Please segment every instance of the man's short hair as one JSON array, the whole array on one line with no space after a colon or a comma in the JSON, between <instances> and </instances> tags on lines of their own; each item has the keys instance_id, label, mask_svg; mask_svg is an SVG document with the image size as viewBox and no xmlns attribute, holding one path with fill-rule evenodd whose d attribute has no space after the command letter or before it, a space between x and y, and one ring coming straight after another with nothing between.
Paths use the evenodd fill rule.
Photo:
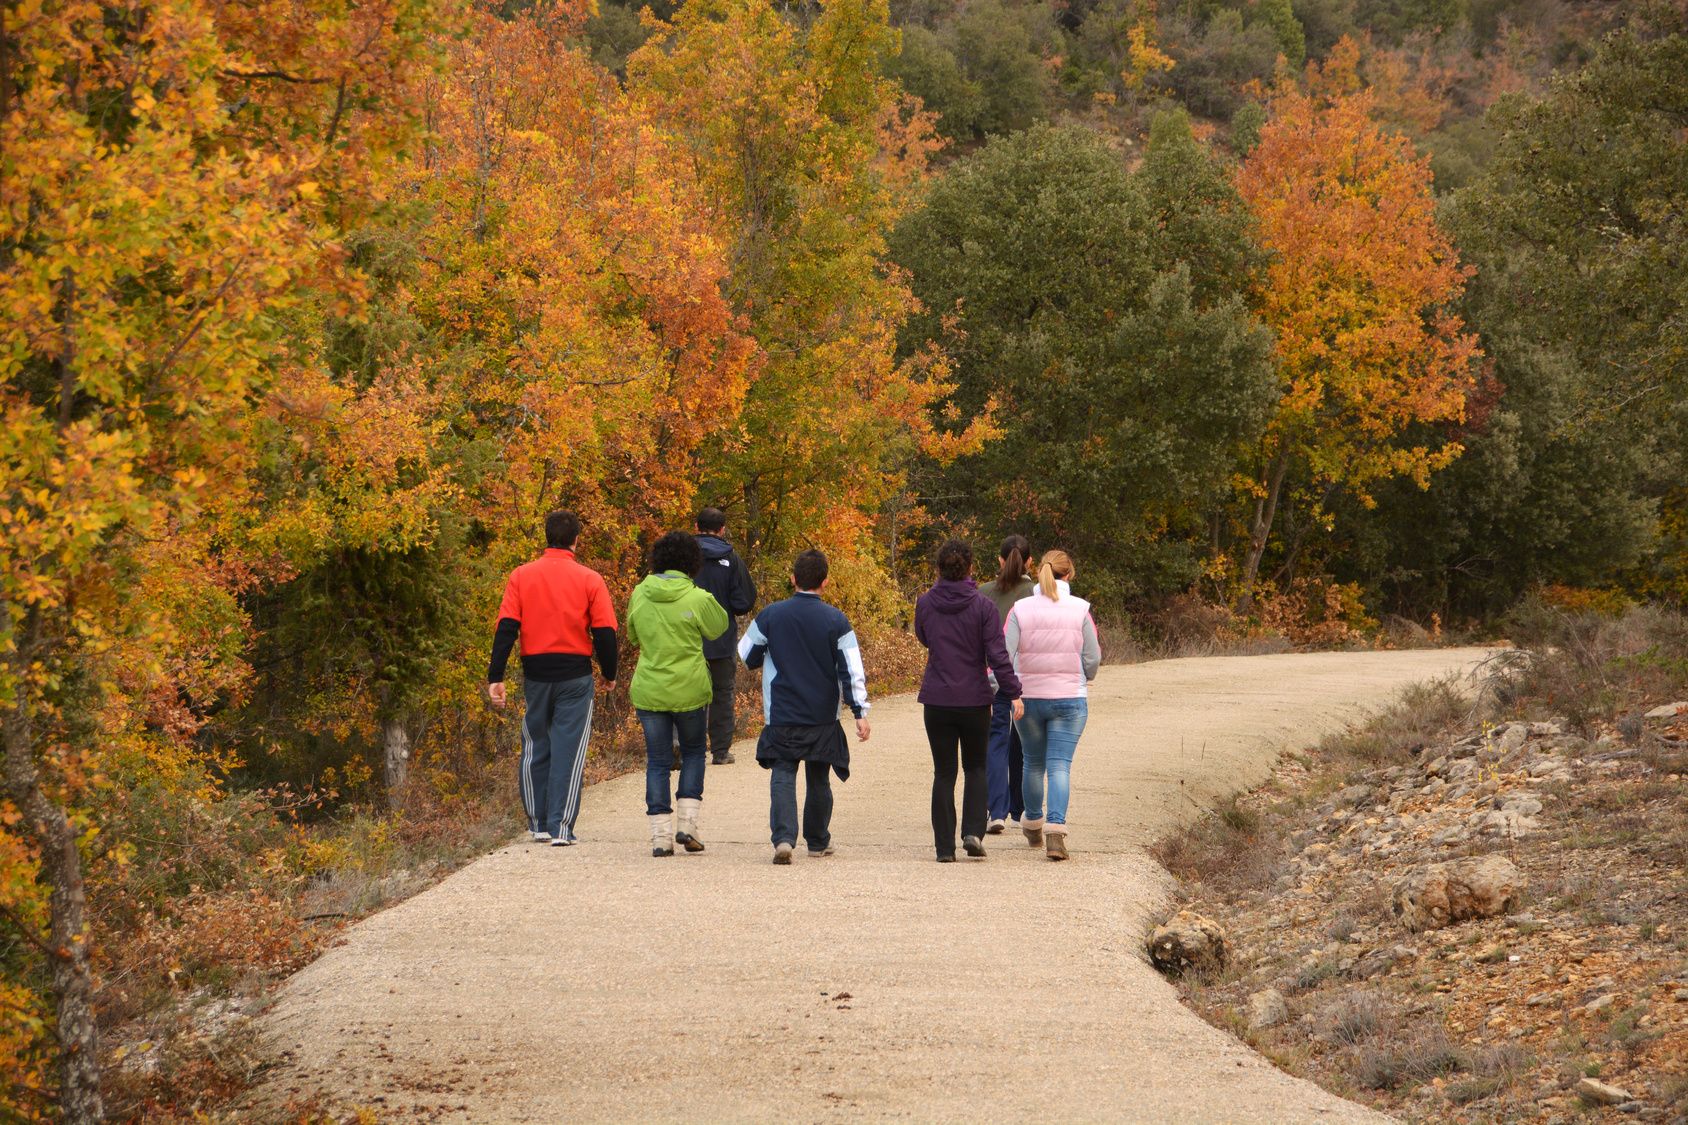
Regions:
<instances>
[{"instance_id":1,"label":"man's short hair","mask_svg":"<svg viewBox=\"0 0 1688 1125\"><path fill-rule=\"evenodd\" d=\"M798 590L811 591L818 590L828 575L828 563L825 555L819 550L811 549L799 554L794 563L792 572Z\"/></svg>"},{"instance_id":2,"label":"man's short hair","mask_svg":"<svg viewBox=\"0 0 1688 1125\"><path fill-rule=\"evenodd\" d=\"M696 518L696 527L701 531L712 533L723 530L726 523L726 515L721 509L713 507L706 507L699 512Z\"/></svg>"},{"instance_id":3,"label":"man's short hair","mask_svg":"<svg viewBox=\"0 0 1688 1125\"><path fill-rule=\"evenodd\" d=\"M670 571L677 571L690 577L695 577L702 567L702 553L695 537L683 531L672 531L662 536L652 547L650 558L650 571L654 574L661 574Z\"/></svg>"},{"instance_id":4,"label":"man's short hair","mask_svg":"<svg viewBox=\"0 0 1688 1125\"><path fill-rule=\"evenodd\" d=\"M545 519L545 531L547 548L572 549L576 543L582 525L580 519L574 512L567 510L557 510L550 513Z\"/></svg>"}]
</instances>

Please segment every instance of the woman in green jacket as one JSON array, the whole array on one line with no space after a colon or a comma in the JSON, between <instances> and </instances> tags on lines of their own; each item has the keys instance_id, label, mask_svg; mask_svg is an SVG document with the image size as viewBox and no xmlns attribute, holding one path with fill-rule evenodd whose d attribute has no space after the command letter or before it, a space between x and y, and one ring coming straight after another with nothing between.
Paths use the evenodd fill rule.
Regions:
<instances>
[{"instance_id":1,"label":"woman in green jacket","mask_svg":"<svg viewBox=\"0 0 1688 1125\"><path fill-rule=\"evenodd\" d=\"M650 573L634 590L626 612L625 638L641 650L629 692L647 743L646 802L651 827L653 856L673 856L676 840L690 853L705 850L697 834L705 770L707 709L713 690L701 644L722 634L729 626L728 614L712 595L692 582L702 565L701 549L693 535L678 531L666 534L651 548ZM670 800L670 771L676 734L682 758L678 788L678 827Z\"/></svg>"}]
</instances>

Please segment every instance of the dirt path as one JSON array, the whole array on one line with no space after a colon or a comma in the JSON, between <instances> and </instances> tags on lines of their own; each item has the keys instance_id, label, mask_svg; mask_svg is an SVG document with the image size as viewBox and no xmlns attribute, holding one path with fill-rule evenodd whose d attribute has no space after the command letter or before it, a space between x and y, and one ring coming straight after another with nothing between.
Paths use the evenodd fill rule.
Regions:
<instances>
[{"instance_id":1,"label":"dirt path","mask_svg":"<svg viewBox=\"0 0 1688 1125\"><path fill-rule=\"evenodd\" d=\"M885 1120L1376 1121L1377 1115L1290 1077L1187 1011L1139 954L1145 923L1165 897L1165 879L1141 846L1200 802L1260 780L1279 749L1307 744L1408 683L1471 667L1483 652L1446 650L1177 660L1104 669L1092 691L1091 716L1075 762L1069 864L1051 864L1016 837L995 837L987 860L934 864L928 819L930 760L913 697L887 699L874 709L874 739L856 751L852 780L836 787L835 857L772 867L767 836L767 775L741 746L738 764L709 770L704 807L705 855L649 858L638 775L588 789L575 849L512 845L364 924L288 984L263 1027L287 1060L270 1089L324 1090L394 1120L422 1117L475 1121Z\"/></svg>"}]
</instances>

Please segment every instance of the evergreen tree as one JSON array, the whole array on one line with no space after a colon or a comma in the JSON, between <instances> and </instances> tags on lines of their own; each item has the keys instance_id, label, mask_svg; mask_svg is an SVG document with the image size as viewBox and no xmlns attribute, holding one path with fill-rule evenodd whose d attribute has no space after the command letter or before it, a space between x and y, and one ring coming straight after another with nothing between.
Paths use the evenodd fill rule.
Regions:
<instances>
[{"instance_id":1,"label":"evergreen tree","mask_svg":"<svg viewBox=\"0 0 1688 1125\"><path fill-rule=\"evenodd\" d=\"M910 271L925 314L911 321L901 338L907 352L951 338L959 418L1002 404L1004 437L933 478L943 515L988 529L1018 528L1039 544L1061 543L1080 552L1103 596L1188 582L1194 571L1187 533L1199 522L1204 503L1225 480L1236 444L1258 434L1271 400L1269 338L1236 296L1232 279L1252 261L1236 199L1178 118L1161 126L1143 170L1134 178L1106 145L1084 130L1038 127L997 142L953 166L892 238L892 257Z\"/></svg>"}]
</instances>

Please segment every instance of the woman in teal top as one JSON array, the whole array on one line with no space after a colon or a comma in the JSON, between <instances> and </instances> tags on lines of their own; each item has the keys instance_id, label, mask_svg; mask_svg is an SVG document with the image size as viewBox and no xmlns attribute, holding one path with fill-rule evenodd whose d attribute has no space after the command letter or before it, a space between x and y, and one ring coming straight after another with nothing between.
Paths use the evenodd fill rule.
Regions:
<instances>
[{"instance_id":1,"label":"woman in teal top","mask_svg":"<svg viewBox=\"0 0 1688 1125\"><path fill-rule=\"evenodd\" d=\"M711 680L702 649L703 640L719 637L729 626L728 614L712 595L692 582L702 564L701 550L693 535L678 531L666 534L651 548L650 573L634 590L626 612L625 638L641 651L629 691L646 740L646 800L652 835L652 856L672 856L676 840L690 853L705 849L697 834L705 770L707 708L712 696ZM682 759L678 788L678 825L670 801L670 772L676 735Z\"/></svg>"}]
</instances>

